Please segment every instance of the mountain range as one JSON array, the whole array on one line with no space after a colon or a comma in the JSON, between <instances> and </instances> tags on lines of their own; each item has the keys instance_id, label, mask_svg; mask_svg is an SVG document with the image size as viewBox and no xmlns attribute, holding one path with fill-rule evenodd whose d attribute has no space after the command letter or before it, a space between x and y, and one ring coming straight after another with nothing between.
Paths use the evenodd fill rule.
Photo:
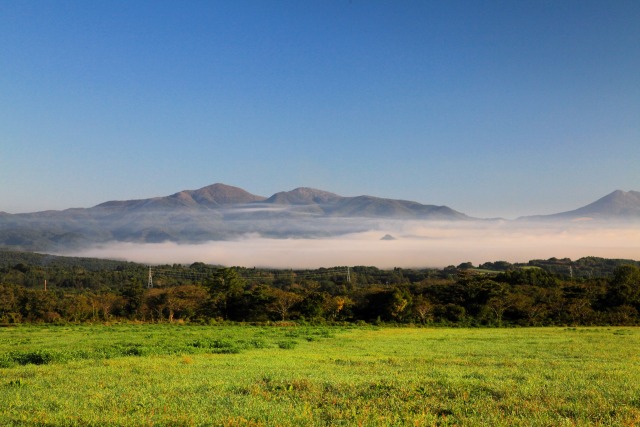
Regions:
<instances>
[{"instance_id":1,"label":"mountain range","mask_svg":"<svg viewBox=\"0 0 640 427\"><path fill-rule=\"evenodd\" d=\"M248 234L279 238L317 238L370 230L377 222L390 220L451 221L483 221L445 206L427 205L412 201L381 198L369 196L344 197L330 192L304 187L276 193L269 197L254 195L240 188L218 183L196 190L184 190L169 196L135 200L109 201L90 208L75 208L63 210L16 214L0 213L0 247L37 251L61 251L114 241L155 243L166 241L185 243L235 239ZM575 210L551 215L523 217L519 221L569 221L578 219L611 220L640 220L640 192L615 191L591 204Z\"/></svg>"},{"instance_id":2,"label":"mountain range","mask_svg":"<svg viewBox=\"0 0 640 427\"><path fill-rule=\"evenodd\" d=\"M329 192L311 188L301 187L290 191L278 192L268 198L252 194L240 188L218 183L196 190L185 190L166 197L125 201L112 201L100 204L91 209L96 211L106 209L125 213L143 210L203 210L217 210L226 215L237 215L239 212L228 212L229 209L241 209L245 217L255 219L264 219L273 215L265 215L265 211L286 207L297 213L305 213L328 217L373 217L403 219L470 219L468 216L445 206L425 205L411 201L387 199L368 196L345 197Z\"/></svg>"}]
</instances>

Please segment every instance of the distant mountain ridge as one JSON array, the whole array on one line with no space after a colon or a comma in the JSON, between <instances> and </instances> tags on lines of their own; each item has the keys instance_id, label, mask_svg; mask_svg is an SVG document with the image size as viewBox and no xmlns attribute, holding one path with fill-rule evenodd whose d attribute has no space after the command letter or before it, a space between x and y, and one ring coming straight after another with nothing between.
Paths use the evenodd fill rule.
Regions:
<instances>
[{"instance_id":1,"label":"distant mountain ridge","mask_svg":"<svg viewBox=\"0 0 640 427\"><path fill-rule=\"evenodd\" d=\"M280 192L276 193L264 201L268 203L290 205L298 205L321 204L334 203L339 201L344 198L336 194L321 190L305 187L300 187L293 190Z\"/></svg>"},{"instance_id":2,"label":"distant mountain ridge","mask_svg":"<svg viewBox=\"0 0 640 427\"><path fill-rule=\"evenodd\" d=\"M169 196L146 199L122 201L111 201L100 204L93 208L126 208L130 209L147 208L157 208L196 207L217 208L230 205L248 203L262 201L267 198L254 195L240 188L220 183L217 183L197 190L184 190Z\"/></svg>"},{"instance_id":3,"label":"distant mountain ridge","mask_svg":"<svg viewBox=\"0 0 640 427\"><path fill-rule=\"evenodd\" d=\"M185 190L169 196L146 199L122 201L111 201L100 204L90 209L119 209L126 211L161 209L212 209L242 207L288 206L297 207L308 207L304 212L333 217L361 217L433 219L472 219L466 215L445 206L425 205L416 202L367 196L345 197L326 191L305 187L301 187L288 191L277 192L268 198L252 194L238 187L218 183L196 190Z\"/></svg>"},{"instance_id":4,"label":"distant mountain ridge","mask_svg":"<svg viewBox=\"0 0 640 427\"><path fill-rule=\"evenodd\" d=\"M306 187L301 187L290 191L277 193L263 201L267 203L285 205L298 205L317 206L324 215L335 217L352 217L412 219L438 219L459 220L472 219L468 216L445 206L425 205L416 202L367 196L344 197L333 193Z\"/></svg>"},{"instance_id":5,"label":"distant mountain ridge","mask_svg":"<svg viewBox=\"0 0 640 427\"><path fill-rule=\"evenodd\" d=\"M554 214L529 216L518 218L522 220L617 220L640 219L640 192L634 191L628 191L616 190L611 193L599 199L592 203L577 209L569 211Z\"/></svg>"},{"instance_id":6,"label":"distant mountain ridge","mask_svg":"<svg viewBox=\"0 0 640 427\"><path fill-rule=\"evenodd\" d=\"M218 183L195 190L184 190L168 196L144 199L107 201L90 208L77 208L55 211L0 215L0 246L30 250L62 250L115 241L155 243L169 241L181 243L233 239L249 233L270 237L321 237L367 230L362 219L471 220L468 216L445 206L425 205L416 202L379 198L368 196L345 197L325 191L304 187L277 193L268 198L250 193L238 187Z\"/></svg>"},{"instance_id":7,"label":"distant mountain ridge","mask_svg":"<svg viewBox=\"0 0 640 427\"><path fill-rule=\"evenodd\" d=\"M427 205L412 201L366 196L344 197L334 193L306 187L276 193L269 197L252 194L238 187L218 183L195 190L184 190L168 196L143 199L105 202L90 208L75 208L58 211L54 210L20 214L0 213L0 247L36 251L62 251L115 241L143 243L156 243L168 241L179 243L197 243L206 241L235 239L248 234L274 238L318 238L372 230L389 220L450 221L448 222L479 220L445 206ZM640 220L640 193L635 191L626 192L618 190L590 204L575 210L552 215L542 215L518 218L527 221L568 221L588 219L597 220Z\"/></svg>"}]
</instances>

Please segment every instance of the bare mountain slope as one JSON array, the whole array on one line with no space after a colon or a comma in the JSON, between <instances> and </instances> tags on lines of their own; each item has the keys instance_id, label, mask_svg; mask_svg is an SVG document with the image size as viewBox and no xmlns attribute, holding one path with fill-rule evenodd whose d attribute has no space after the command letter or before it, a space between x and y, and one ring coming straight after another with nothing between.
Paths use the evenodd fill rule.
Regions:
<instances>
[{"instance_id":1,"label":"bare mountain slope","mask_svg":"<svg viewBox=\"0 0 640 427\"><path fill-rule=\"evenodd\" d=\"M265 197L254 195L240 188L218 183L195 190L187 190L179 192L169 196L146 199L123 201L111 201L100 204L94 207L100 209L123 209L127 210L150 209L197 208L216 208L230 205L243 204L261 201L265 199Z\"/></svg>"},{"instance_id":2,"label":"bare mountain slope","mask_svg":"<svg viewBox=\"0 0 640 427\"><path fill-rule=\"evenodd\" d=\"M640 192L616 190L592 203L577 209L556 214L531 216L523 217L518 219L531 220L564 220L587 219L618 220L640 219Z\"/></svg>"},{"instance_id":3,"label":"bare mountain slope","mask_svg":"<svg viewBox=\"0 0 640 427\"><path fill-rule=\"evenodd\" d=\"M416 202L410 201L381 198L369 196L343 197L333 193L315 189L302 187L286 192L279 192L264 201L264 203L315 207L316 211L330 217L355 217L378 218L411 219L432 219L455 220L470 219L468 216L445 206L424 205ZM306 210L311 213L311 208Z\"/></svg>"},{"instance_id":4,"label":"bare mountain slope","mask_svg":"<svg viewBox=\"0 0 640 427\"><path fill-rule=\"evenodd\" d=\"M304 187L300 187L293 190L284 192L279 192L266 199L265 203L289 205L298 205L321 204L336 203L344 198L336 194L321 190Z\"/></svg>"},{"instance_id":5,"label":"bare mountain slope","mask_svg":"<svg viewBox=\"0 0 640 427\"><path fill-rule=\"evenodd\" d=\"M445 206L425 205L416 202L401 200L386 199L369 196L356 196L358 197L345 198L332 209L330 213L333 216L342 216L347 217L351 216L370 217L385 217L401 219L419 219L442 220L460 220L471 219L470 217Z\"/></svg>"}]
</instances>

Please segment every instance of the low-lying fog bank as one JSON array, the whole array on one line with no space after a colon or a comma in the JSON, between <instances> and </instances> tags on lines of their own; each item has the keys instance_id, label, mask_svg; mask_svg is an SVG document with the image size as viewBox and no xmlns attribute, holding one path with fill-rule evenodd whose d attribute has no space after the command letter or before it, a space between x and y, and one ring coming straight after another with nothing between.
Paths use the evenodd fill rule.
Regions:
<instances>
[{"instance_id":1,"label":"low-lying fog bank","mask_svg":"<svg viewBox=\"0 0 640 427\"><path fill-rule=\"evenodd\" d=\"M210 264L233 266L287 268L313 268L346 265L367 265L381 268L404 267L442 267L468 261L477 264L489 261L525 262L532 259L565 258L575 259L586 256L640 259L640 227L632 225L579 222L570 224L494 222L457 222L389 221L372 224L371 230L323 238L266 238L256 234L248 234L239 239L195 244L159 243L137 243L115 242L65 254L69 255L119 259L151 264L204 262Z\"/></svg>"}]
</instances>

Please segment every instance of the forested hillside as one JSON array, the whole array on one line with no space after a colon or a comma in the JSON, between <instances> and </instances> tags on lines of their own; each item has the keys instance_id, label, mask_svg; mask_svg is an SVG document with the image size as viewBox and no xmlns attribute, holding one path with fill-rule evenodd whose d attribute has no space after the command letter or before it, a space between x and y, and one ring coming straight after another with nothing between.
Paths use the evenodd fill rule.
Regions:
<instances>
[{"instance_id":1,"label":"forested hillside","mask_svg":"<svg viewBox=\"0 0 640 427\"><path fill-rule=\"evenodd\" d=\"M308 270L285 270L226 268L203 264L148 266L127 262L86 258L71 258L20 252L0 251L0 323L7 324L26 322L106 322L128 320L151 322L174 321L203 323L221 321L254 322L286 321L311 322L383 322L472 326L537 325L640 325L640 264L636 261L595 258L534 260L526 264L512 264L501 261L474 266L466 263L441 269L402 269L384 270L363 266Z\"/></svg>"}]
</instances>

